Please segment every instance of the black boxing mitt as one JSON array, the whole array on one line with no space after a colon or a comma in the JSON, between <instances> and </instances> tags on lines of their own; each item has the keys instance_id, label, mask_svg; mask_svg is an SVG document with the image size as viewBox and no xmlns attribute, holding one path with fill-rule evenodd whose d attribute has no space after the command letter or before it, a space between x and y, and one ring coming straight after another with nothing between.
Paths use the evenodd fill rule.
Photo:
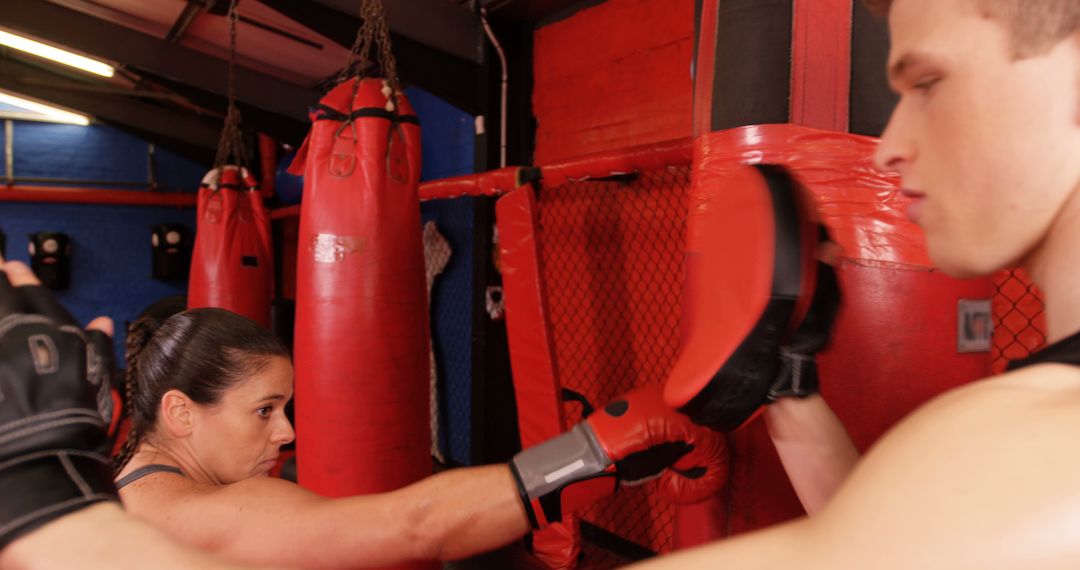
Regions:
<instances>
[{"instance_id":1,"label":"black boxing mitt","mask_svg":"<svg viewBox=\"0 0 1080 570\"><path fill-rule=\"evenodd\" d=\"M105 334L83 332L47 289L41 286L12 287L5 273L0 270L0 549L19 537L55 519L98 502L118 500L109 459L101 453L107 436L107 418L111 416L107 368L111 367L111 344Z\"/></svg>"}]
</instances>

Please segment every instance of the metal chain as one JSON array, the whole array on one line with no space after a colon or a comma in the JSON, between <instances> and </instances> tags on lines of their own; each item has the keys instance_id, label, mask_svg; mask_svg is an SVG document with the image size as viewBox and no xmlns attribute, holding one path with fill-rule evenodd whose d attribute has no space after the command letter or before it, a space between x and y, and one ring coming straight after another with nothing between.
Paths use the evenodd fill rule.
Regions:
<instances>
[{"instance_id":1,"label":"metal chain","mask_svg":"<svg viewBox=\"0 0 1080 570\"><path fill-rule=\"evenodd\" d=\"M239 0L231 0L228 14L230 38L230 50L228 64L227 93L228 106L223 128L219 141L214 166L220 167L230 163L245 167L247 155L241 128L241 117L240 112L235 102L235 75L236 43L238 15L237 6Z\"/></svg>"},{"instance_id":2,"label":"metal chain","mask_svg":"<svg viewBox=\"0 0 1080 570\"><path fill-rule=\"evenodd\" d=\"M366 0L361 10L362 25L358 31L353 44L349 52L347 62L339 74L335 83L338 84L346 80L355 72L354 67L360 65L359 74L362 75L368 63L367 58L374 30L370 24L367 15L368 5Z\"/></svg>"},{"instance_id":3,"label":"metal chain","mask_svg":"<svg viewBox=\"0 0 1080 570\"><path fill-rule=\"evenodd\" d=\"M391 89L390 99L394 104L394 112L397 113L397 93L400 88L396 66L396 60L393 55L389 27L386 20L385 10L381 0L363 0L361 15L363 21L350 52L346 65L338 76L337 84L356 74L350 101L354 100L361 81L367 76L371 50L374 44L378 43L379 55L379 63L381 70Z\"/></svg>"},{"instance_id":4,"label":"metal chain","mask_svg":"<svg viewBox=\"0 0 1080 570\"><path fill-rule=\"evenodd\" d=\"M381 0L369 0L371 7L371 17L375 19L376 33L376 38L379 43L380 53L380 61L384 75L392 89L391 97L395 97L399 86L395 58L392 51L390 32L386 19L384 6Z\"/></svg>"}]
</instances>

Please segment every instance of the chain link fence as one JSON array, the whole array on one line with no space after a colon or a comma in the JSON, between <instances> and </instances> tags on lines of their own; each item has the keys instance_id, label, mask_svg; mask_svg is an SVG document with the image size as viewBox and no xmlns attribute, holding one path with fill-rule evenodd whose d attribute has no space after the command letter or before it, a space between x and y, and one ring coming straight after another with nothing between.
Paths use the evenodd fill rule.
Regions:
<instances>
[{"instance_id":1,"label":"chain link fence","mask_svg":"<svg viewBox=\"0 0 1080 570\"><path fill-rule=\"evenodd\" d=\"M544 187L538 194L539 236L541 268L545 280L557 363L563 387L584 397L596 409L633 387L662 383L677 356L683 275L686 206L690 183L688 167L671 167L614 178L572 182L556 187ZM595 529L585 537L594 544L585 548L584 568L612 568L628 561L612 553L668 552L672 549L674 509L664 502L649 484L625 489L585 512L583 522ZM569 426L581 421L585 406L569 397L563 404ZM597 544L608 552L596 551Z\"/></svg>"},{"instance_id":2,"label":"chain link fence","mask_svg":"<svg viewBox=\"0 0 1080 570\"><path fill-rule=\"evenodd\" d=\"M1009 361L1025 357L1045 344L1045 309L1042 294L1020 268L1000 272L994 277L995 291L992 303L994 325L993 344L993 369L995 374L1003 372Z\"/></svg>"}]
</instances>

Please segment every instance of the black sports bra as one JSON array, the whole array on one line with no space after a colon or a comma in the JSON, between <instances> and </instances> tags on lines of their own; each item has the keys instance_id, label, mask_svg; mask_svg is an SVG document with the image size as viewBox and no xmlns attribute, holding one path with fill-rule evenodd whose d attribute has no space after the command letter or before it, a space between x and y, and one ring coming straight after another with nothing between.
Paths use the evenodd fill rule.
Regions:
<instances>
[{"instance_id":1,"label":"black sports bra","mask_svg":"<svg viewBox=\"0 0 1080 570\"><path fill-rule=\"evenodd\" d=\"M1010 371L1029 366L1046 363L1056 363L1080 366L1080 332L1079 332L1039 350L1027 357L1010 362L1006 370Z\"/></svg>"},{"instance_id":2,"label":"black sports bra","mask_svg":"<svg viewBox=\"0 0 1080 570\"><path fill-rule=\"evenodd\" d=\"M168 472L184 476L183 471L176 467L160 464L150 464L136 469L116 482L116 486L118 490L146 476L160 472Z\"/></svg>"}]
</instances>

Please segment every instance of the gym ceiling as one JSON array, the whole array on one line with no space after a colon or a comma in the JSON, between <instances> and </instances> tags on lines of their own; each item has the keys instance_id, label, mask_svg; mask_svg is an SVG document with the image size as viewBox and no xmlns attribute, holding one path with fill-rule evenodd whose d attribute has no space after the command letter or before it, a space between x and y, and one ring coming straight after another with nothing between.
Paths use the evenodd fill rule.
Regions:
<instances>
[{"instance_id":1,"label":"gym ceiling","mask_svg":"<svg viewBox=\"0 0 1080 570\"><path fill-rule=\"evenodd\" d=\"M94 76L5 47L0 47L0 89L78 110L203 163L210 163L221 131L226 102L229 35L227 18L228 0L3 0L0 4L0 29L105 61L117 68L112 78ZM298 144L308 131L307 110L337 77L360 26L360 0L240 0L238 27L236 93L246 130L262 132L287 143ZM501 41L508 34L517 34L582 2L575 0L384 0L402 82L425 90L473 115L493 114L492 82L498 82L498 63L486 37L479 13L483 9Z\"/></svg>"}]
</instances>

